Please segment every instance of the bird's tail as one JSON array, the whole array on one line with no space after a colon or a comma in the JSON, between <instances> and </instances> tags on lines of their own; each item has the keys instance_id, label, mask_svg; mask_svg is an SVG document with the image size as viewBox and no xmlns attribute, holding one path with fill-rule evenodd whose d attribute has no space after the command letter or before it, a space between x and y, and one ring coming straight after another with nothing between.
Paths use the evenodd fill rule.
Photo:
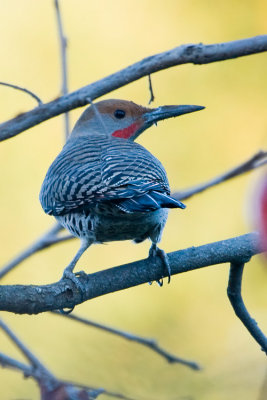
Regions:
<instances>
[{"instance_id":1,"label":"bird's tail","mask_svg":"<svg viewBox=\"0 0 267 400\"><path fill-rule=\"evenodd\" d=\"M153 197L158 203L161 207L162 208L180 208L185 209L186 207L186 205L182 203L182 202L171 197L163 193L154 191L153 193Z\"/></svg>"},{"instance_id":2,"label":"bird's tail","mask_svg":"<svg viewBox=\"0 0 267 400\"><path fill-rule=\"evenodd\" d=\"M161 208L181 208L183 209L187 207L181 202L161 192L155 191L151 191L141 195L126 199L120 201L116 203L116 206L123 211L127 213L142 212L146 212L155 211Z\"/></svg>"}]
</instances>

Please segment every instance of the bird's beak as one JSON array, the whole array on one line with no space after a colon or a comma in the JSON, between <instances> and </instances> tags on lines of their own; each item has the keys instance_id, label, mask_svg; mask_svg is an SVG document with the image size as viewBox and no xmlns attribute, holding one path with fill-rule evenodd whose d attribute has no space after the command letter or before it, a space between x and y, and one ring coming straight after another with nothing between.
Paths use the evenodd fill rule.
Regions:
<instances>
[{"instance_id":1,"label":"bird's beak","mask_svg":"<svg viewBox=\"0 0 267 400\"><path fill-rule=\"evenodd\" d=\"M185 114L201 110L205 108L206 107L201 106L191 105L173 105L169 106L162 106L151 110L143 114L144 124L144 130L151 126L153 124L158 122L158 121L173 117L179 116Z\"/></svg>"},{"instance_id":2,"label":"bird's beak","mask_svg":"<svg viewBox=\"0 0 267 400\"><path fill-rule=\"evenodd\" d=\"M158 121L173 117L179 116L184 114L194 112L204 109L206 108L202 106L192 105L172 105L168 106L162 106L157 108L151 109L145 108L140 121L142 121L138 129L131 138L134 140L143 132L154 124L157 124Z\"/></svg>"}]
</instances>

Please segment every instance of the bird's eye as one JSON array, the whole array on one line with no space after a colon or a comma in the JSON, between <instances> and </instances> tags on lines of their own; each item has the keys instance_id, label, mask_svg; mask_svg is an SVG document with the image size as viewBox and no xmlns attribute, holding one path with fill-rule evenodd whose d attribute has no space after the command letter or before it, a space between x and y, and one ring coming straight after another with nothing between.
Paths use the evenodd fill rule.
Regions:
<instances>
[{"instance_id":1,"label":"bird's eye","mask_svg":"<svg viewBox=\"0 0 267 400\"><path fill-rule=\"evenodd\" d=\"M123 119L125 117L126 113L124 110L118 109L114 112L114 114L115 118L119 119Z\"/></svg>"}]
</instances>

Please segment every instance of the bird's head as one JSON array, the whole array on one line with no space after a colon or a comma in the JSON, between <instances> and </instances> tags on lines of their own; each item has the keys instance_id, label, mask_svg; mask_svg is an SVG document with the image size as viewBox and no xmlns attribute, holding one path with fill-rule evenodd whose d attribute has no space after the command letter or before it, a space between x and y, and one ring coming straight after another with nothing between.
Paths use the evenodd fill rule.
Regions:
<instances>
[{"instance_id":1,"label":"bird's head","mask_svg":"<svg viewBox=\"0 0 267 400\"><path fill-rule=\"evenodd\" d=\"M156 108L148 108L140 106L130 101L111 99L92 104L85 110L77 122L72 132L71 137L95 135L103 135L116 137L131 140L135 140L141 133L154 124L161 120L204 109L205 107L193 105L179 105L163 106Z\"/></svg>"}]
</instances>

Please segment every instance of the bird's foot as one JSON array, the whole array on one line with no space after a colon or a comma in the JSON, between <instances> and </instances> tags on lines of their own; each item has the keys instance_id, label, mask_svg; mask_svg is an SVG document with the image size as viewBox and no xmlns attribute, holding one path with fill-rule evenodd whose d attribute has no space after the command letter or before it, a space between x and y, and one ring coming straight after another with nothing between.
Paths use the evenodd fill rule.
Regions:
<instances>
[{"instance_id":1,"label":"bird's foot","mask_svg":"<svg viewBox=\"0 0 267 400\"><path fill-rule=\"evenodd\" d=\"M81 282L78 278L81 277L85 278L88 276L87 275L84 271L80 271L75 273L67 267L64 271L61 280L65 279L69 279L72 281L79 292L81 296L81 300L82 302L85 300L86 296L86 288ZM75 306L71 308L66 310L65 309L61 309L60 312L64 314L68 314L73 311L73 310Z\"/></svg>"},{"instance_id":2,"label":"bird's foot","mask_svg":"<svg viewBox=\"0 0 267 400\"><path fill-rule=\"evenodd\" d=\"M63 273L63 275L61 279L70 279L75 285L77 289L78 289L82 296L82 300L83 299L86 292L86 290L84 286L80 281L78 278L80 277L85 278L87 277L87 275L84 271L80 271L75 273L70 270L69 270L66 268Z\"/></svg>"},{"instance_id":3,"label":"bird's foot","mask_svg":"<svg viewBox=\"0 0 267 400\"><path fill-rule=\"evenodd\" d=\"M161 249L156 246L157 245L153 243L149 251L149 258L158 256L161 260L163 264L164 268L167 272L168 278L168 283L170 283L171 277L171 268L169 263L168 258L165 252ZM156 281L161 288L163 285L163 278L160 278L162 279ZM151 284L151 282L148 283Z\"/></svg>"}]
</instances>

